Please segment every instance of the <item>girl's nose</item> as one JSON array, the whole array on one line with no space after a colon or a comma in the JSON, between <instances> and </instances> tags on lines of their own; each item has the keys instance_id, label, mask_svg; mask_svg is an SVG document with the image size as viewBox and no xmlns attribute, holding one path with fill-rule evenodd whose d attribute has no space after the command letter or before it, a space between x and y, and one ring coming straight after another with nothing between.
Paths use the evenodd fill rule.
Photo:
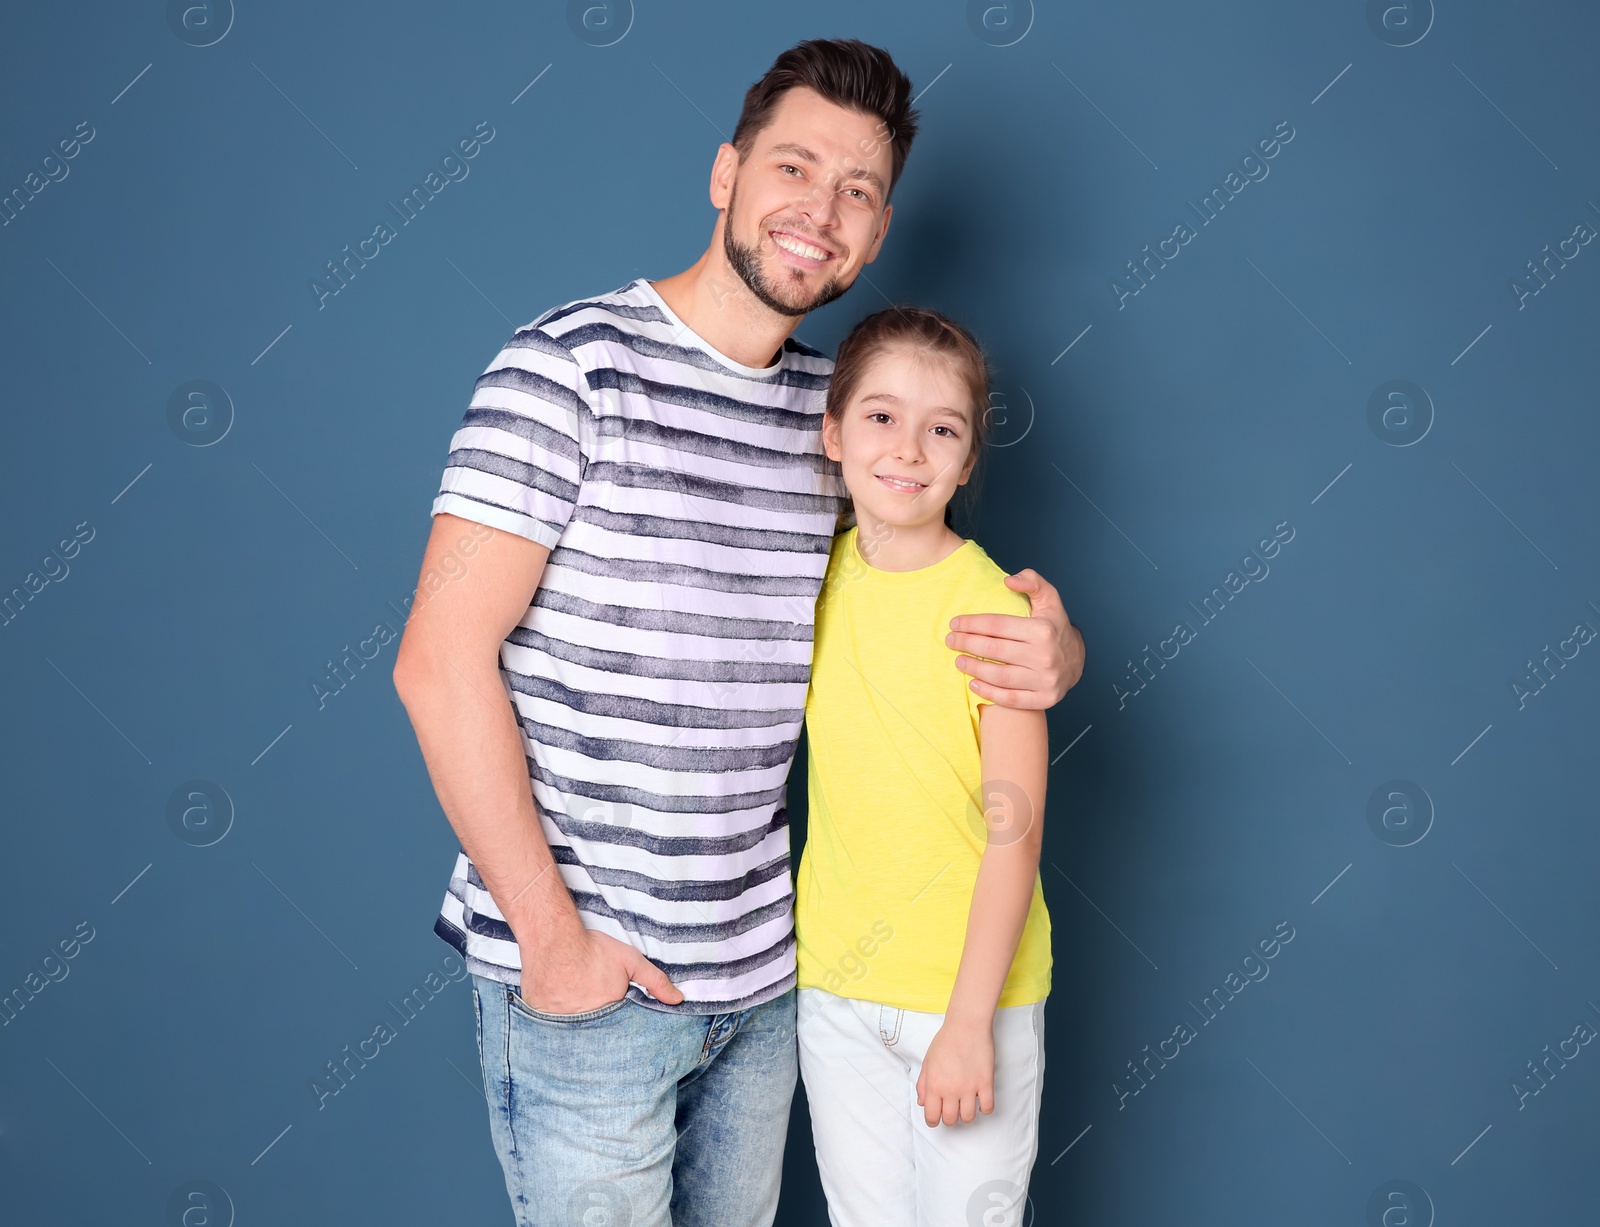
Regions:
<instances>
[{"instance_id":1,"label":"girl's nose","mask_svg":"<svg viewBox=\"0 0 1600 1227\"><path fill-rule=\"evenodd\" d=\"M909 431L901 434L895 440L895 454L897 459L907 463L919 463L924 459L922 450L920 432Z\"/></svg>"}]
</instances>

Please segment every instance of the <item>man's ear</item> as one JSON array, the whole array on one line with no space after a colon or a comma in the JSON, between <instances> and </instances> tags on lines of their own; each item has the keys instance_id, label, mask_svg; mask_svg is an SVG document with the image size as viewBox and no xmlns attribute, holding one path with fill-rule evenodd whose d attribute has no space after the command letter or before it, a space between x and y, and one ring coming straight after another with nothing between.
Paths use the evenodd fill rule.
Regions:
<instances>
[{"instance_id":1,"label":"man's ear","mask_svg":"<svg viewBox=\"0 0 1600 1227\"><path fill-rule=\"evenodd\" d=\"M710 203L719 211L727 208L732 198L733 185L739 163L738 149L730 143L725 142L719 146L712 168L709 187Z\"/></svg>"},{"instance_id":2,"label":"man's ear","mask_svg":"<svg viewBox=\"0 0 1600 1227\"><path fill-rule=\"evenodd\" d=\"M888 231L893 209L892 204L886 204L880 230L863 259L863 265L873 262L877 256Z\"/></svg>"},{"instance_id":3,"label":"man's ear","mask_svg":"<svg viewBox=\"0 0 1600 1227\"><path fill-rule=\"evenodd\" d=\"M831 414L825 414L822 429L822 437L825 456L836 463L842 461L842 449L840 443L840 434L838 418Z\"/></svg>"}]
</instances>

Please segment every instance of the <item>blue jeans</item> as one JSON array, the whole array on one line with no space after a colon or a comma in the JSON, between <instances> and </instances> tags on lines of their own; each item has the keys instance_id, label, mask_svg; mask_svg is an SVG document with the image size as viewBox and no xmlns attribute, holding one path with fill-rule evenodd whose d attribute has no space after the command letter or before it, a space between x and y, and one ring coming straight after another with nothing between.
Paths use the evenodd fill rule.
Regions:
<instances>
[{"instance_id":1,"label":"blue jeans","mask_svg":"<svg viewBox=\"0 0 1600 1227\"><path fill-rule=\"evenodd\" d=\"M797 1076L795 991L744 1011L707 1015L673 1014L623 1000L577 1016L537 1012L521 999L514 985L472 975L480 1054L492 1134L519 1227L769 1227L775 1216L790 1107Z\"/></svg>"}]
</instances>

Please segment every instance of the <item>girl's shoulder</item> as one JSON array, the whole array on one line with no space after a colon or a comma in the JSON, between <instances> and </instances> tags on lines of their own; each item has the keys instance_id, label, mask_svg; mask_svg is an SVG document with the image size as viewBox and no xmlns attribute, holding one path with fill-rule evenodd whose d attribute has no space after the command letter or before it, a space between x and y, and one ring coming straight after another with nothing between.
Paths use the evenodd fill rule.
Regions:
<instances>
[{"instance_id":1,"label":"girl's shoulder","mask_svg":"<svg viewBox=\"0 0 1600 1227\"><path fill-rule=\"evenodd\" d=\"M1008 588L1004 581L1009 573L997 565L977 541L969 538L957 553L962 556L958 574L959 598L970 603L964 612L977 613L1001 613L1028 616L1032 608L1027 597Z\"/></svg>"}]
</instances>

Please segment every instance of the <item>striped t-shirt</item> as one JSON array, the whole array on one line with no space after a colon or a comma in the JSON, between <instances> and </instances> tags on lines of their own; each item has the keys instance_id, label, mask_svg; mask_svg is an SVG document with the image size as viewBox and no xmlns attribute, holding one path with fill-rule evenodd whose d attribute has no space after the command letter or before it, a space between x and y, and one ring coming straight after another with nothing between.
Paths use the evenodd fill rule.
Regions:
<instances>
[{"instance_id":1,"label":"striped t-shirt","mask_svg":"<svg viewBox=\"0 0 1600 1227\"><path fill-rule=\"evenodd\" d=\"M432 508L526 537L552 549L532 604L500 648L500 665L519 723L542 828L584 924L636 947L685 994L683 1004L669 1008L632 985L632 1000L675 1012L707 1013L746 1008L779 995L796 980L785 783L803 719L811 656L814 609L845 494L836 469L821 453L820 428L832 360L789 337L770 368L748 368L717 352L679 319L645 278L610 293L566 303L517 330L476 383ZM465 850L460 851L435 928L477 974L513 983L520 977L519 948Z\"/></svg>"}]
</instances>

